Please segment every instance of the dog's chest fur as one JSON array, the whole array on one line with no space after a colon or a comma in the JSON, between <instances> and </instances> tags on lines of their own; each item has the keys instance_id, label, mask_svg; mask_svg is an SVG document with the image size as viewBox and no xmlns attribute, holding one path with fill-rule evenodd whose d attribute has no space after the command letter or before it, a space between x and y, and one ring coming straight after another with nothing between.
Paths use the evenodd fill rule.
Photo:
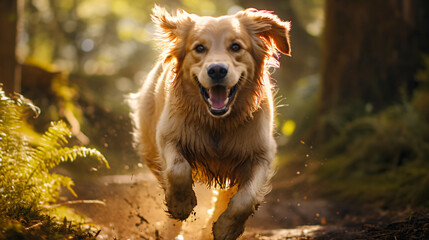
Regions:
<instances>
[{"instance_id":1,"label":"dog's chest fur","mask_svg":"<svg viewBox=\"0 0 429 240\"><path fill-rule=\"evenodd\" d=\"M230 129L223 131L214 131L200 125L188 123L182 128L182 133L177 147L181 153L191 165L194 171L194 179L197 181L222 187L226 187L234 185L238 182L245 182L251 176L250 172L253 166L258 160L257 156L265 151L265 150L258 141L263 137L258 135L256 123L260 121L253 119L246 122L234 129ZM251 140L247 133L253 129L255 133ZM259 113L254 117L260 117ZM247 136L245 140L242 139Z\"/></svg>"}]
</instances>

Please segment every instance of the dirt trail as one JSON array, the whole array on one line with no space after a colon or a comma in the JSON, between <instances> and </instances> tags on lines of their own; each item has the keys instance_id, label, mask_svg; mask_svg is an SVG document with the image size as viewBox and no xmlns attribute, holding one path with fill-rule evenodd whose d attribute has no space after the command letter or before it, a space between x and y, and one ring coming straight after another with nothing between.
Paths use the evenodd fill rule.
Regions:
<instances>
[{"instance_id":1,"label":"dirt trail","mask_svg":"<svg viewBox=\"0 0 429 240\"><path fill-rule=\"evenodd\" d=\"M326 200L314 199L310 196L306 196L305 192L312 192L308 189L294 189L277 182L273 186L273 191L266 197L266 201L252 217L247 221L245 233L240 239L245 240L275 240L292 239L296 240L313 239L318 240L337 239L341 240L372 239L390 239L394 240L409 239L429 239L429 209L423 209L417 212L410 209L401 210L385 209L379 205L373 203L366 207L359 205L350 206L330 203ZM94 199L103 200L107 205L84 204L72 206L78 213L86 217L87 222L92 222L101 227L102 231L97 239L163 239L167 240L174 239L169 233L173 229L178 229L180 223L168 218L165 212L164 197L156 179L147 171L134 175L127 175L105 176L92 179L75 179L76 185L75 190L78 194L80 199ZM183 224L179 239L207 239L200 236L205 228L211 207L213 194L211 190L201 184L194 187L198 201L194 213ZM207 231L212 228L209 222Z\"/></svg>"},{"instance_id":2,"label":"dirt trail","mask_svg":"<svg viewBox=\"0 0 429 240\"><path fill-rule=\"evenodd\" d=\"M105 176L91 181L77 180L75 190L78 194L80 199L97 199L105 201L106 206L85 204L72 206L78 213L85 216L87 220L101 226L102 230L99 239L157 239L173 239L168 233L178 223L166 217L162 191L155 179L150 173L145 172L135 175ZM279 239L309 239L315 231L323 229L319 224L327 221L325 216L329 214L329 205L322 201L307 201L303 202L281 199L276 195L268 196L266 201L248 222L246 230L241 239L264 239L268 240ZM209 217L208 212L211 208L212 190L202 185L196 185L195 190L198 202L193 215L183 223L181 235L178 239L199 239Z\"/></svg>"}]
</instances>

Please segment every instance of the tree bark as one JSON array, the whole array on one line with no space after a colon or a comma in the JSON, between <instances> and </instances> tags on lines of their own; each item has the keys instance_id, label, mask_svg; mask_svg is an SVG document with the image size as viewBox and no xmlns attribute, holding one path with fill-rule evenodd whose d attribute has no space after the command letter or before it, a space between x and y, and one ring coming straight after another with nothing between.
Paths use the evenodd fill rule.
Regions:
<instances>
[{"instance_id":1,"label":"tree bark","mask_svg":"<svg viewBox=\"0 0 429 240\"><path fill-rule=\"evenodd\" d=\"M413 91L418 85L414 78L416 71L421 67L422 53L429 53L429 1L423 0L396 0L374 1L370 0L348 1L326 0L325 11L325 29L322 50L322 68L319 113L324 114L349 105L362 106L370 104L375 111L395 102L399 102L405 97L411 96Z\"/></svg>"},{"instance_id":2,"label":"tree bark","mask_svg":"<svg viewBox=\"0 0 429 240\"><path fill-rule=\"evenodd\" d=\"M6 93L12 93L16 88L17 82L20 71L17 67L16 55L15 51L16 47L17 34L18 12L18 0L0 0L0 30L1 34L0 41L0 64L1 82Z\"/></svg>"}]
</instances>

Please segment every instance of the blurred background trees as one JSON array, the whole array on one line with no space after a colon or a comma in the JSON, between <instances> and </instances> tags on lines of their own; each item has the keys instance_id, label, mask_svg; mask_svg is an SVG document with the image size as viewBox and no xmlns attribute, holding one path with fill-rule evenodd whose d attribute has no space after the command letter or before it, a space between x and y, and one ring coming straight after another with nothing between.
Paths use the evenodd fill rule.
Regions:
<instances>
[{"instance_id":1,"label":"blurred background trees","mask_svg":"<svg viewBox=\"0 0 429 240\"><path fill-rule=\"evenodd\" d=\"M429 52L429 17L427 13L429 6L426 1L386 1L380 2L366 1L340 2L328 0L326 4L326 24L323 49L324 53L321 88L321 99L324 103L319 105L320 111L326 113L349 104L353 104L363 109L365 105L378 111L391 104L400 102L404 99L410 99L414 91L419 85L418 81L414 77L418 69L423 68L422 54Z\"/></svg>"}]
</instances>

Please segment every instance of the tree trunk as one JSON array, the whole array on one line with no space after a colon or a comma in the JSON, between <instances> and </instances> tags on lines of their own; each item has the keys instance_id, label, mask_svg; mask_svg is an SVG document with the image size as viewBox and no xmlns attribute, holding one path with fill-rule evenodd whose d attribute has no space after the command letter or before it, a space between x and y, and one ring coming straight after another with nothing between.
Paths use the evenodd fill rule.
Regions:
<instances>
[{"instance_id":1,"label":"tree trunk","mask_svg":"<svg viewBox=\"0 0 429 240\"><path fill-rule=\"evenodd\" d=\"M1 77L0 75L1 82L5 91L10 94L14 91L19 91L20 85L20 67L17 63L16 56L17 28L18 20L18 10L20 6L21 1L15 0L0 0L0 30L1 34L0 41L0 69Z\"/></svg>"},{"instance_id":2,"label":"tree trunk","mask_svg":"<svg viewBox=\"0 0 429 240\"><path fill-rule=\"evenodd\" d=\"M325 114L340 108L351 106L371 106L377 110L395 102L399 102L405 97L409 97L417 86L414 76L416 72L421 66L421 54L429 52L429 0L396 0L374 1L370 0L348 1L326 0L326 6L324 41L322 46L323 56L322 63L321 86L319 113Z\"/></svg>"}]
</instances>

